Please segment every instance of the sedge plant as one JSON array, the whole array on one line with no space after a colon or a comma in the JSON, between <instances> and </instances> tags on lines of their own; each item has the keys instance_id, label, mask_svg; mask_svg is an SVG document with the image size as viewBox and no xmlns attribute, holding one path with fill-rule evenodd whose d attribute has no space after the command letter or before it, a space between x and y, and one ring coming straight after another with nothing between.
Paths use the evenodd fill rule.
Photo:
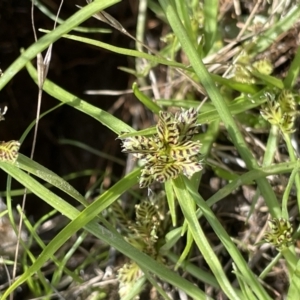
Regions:
<instances>
[{"instance_id":1,"label":"sedge plant","mask_svg":"<svg viewBox=\"0 0 300 300\"><path fill-rule=\"evenodd\" d=\"M81 267L108 259L110 249L115 249L127 259L118 270L119 294L122 299L136 299L150 284L163 299L171 299L160 283L165 282L193 299L213 299L218 295L225 295L229 299L273 299L271 293L262 282L281 257L286 263L289 286L285 292L287 299L297 299L300 292L299 260L295 242L299 230L293 227L289 208L292 189L296 190L295 202L299 213L300 205L300 192L299 161L292 142L295 131L299 96L295 89L300 63L299 47L284 78L277 77L271 59L258 57L281 35L295 25L300 15L300 7L295 5L273 9L267 6L271 13L258 35L248 33L254 13L250 15L243 29L232 44L233 54L227 56L219 22L221 1L215 0L208 2L167 0L151 1L140 1L136 37L131 36L120 23L103 10L116 4L117 0L89 2L55 29L46 33L21 54L1 76L0 90L25 66L31 79L38 84L39 73L30 61L58 39L72 40L135 58L135 69L122 68L137 78L132 88L134 95L152 115L154 126L136 130L108 112L77 97L48 79L43 82L43 91L59 101L94 119L112 131L121 142L120 151L135 156L136 166L90 202L62 177L22 154L20 147L31 126L20 140L2 141L0 147L0 167L8 176L5 194L8 203L15 191L11 189L11 177L54 209L34 226L24 215L24 223L32 238L40 247L40 254L35 256L25 244L23 267L18 277L0 292L0 299L5 299L25 282L36 295L49 297L56 292L62 277L67 276L78 288L84 283L79 268L74 271L68 268L67 262L81 246L89 233L104 244L95 257L88 255ZM245 225L255 213L255 202L262 198L266 206L270 227L260 241L253 242L254 252L262 251L261 245L267 245L278 252L260 273L252 266L250 249L233 239L216 214L214 206L229 196L234 197L236 191L249 185L254 188L253 205L245 219ZM122 48L77 34L82 28L81 23L93 16L135 40L136 50ZM144 42L146 26L145 15L148 8L168 30L160 49L153 49ZM46 245L37 233L37 229L57 212L69 219L60 230ZM143 91L149 80L154 84L155 69L162 65L167 71L166 81L173 82L180 78L177 85L171 86L169 97L164 98L160 89L154 86L152 95ZM225 184L208 198L201 192L204 171L210 169ZM263 130L265 144L263 157L258 159L253 152L245 127ZM235 155L234 162L239 162L239 172L230 167L228 156L223 160L217 145L224 135ZM290 173L286 190L277 198L269 179L270 175L277 176ZM208 226L231 263L225 267L206 231ZM132 191L131 198L140 203L130 206L131 215L123 212L122 197ZM51 282L47 281L42 269L49 260L55 265ZM287 149L287 162L277 159L279 142ZM76 201L78 206L71 205L50 187L55 187ZM196 253L205 263L205 269L191 260ZM108 295L99 288L96 292L99 299ZM77 233L76 240L70 245L67 241ZM56 252L67 244L67 251ZM185 278L180 275L182 270L189 275ZM116 226L111 225L112 218Z\"/></svg>"}]
</instances>

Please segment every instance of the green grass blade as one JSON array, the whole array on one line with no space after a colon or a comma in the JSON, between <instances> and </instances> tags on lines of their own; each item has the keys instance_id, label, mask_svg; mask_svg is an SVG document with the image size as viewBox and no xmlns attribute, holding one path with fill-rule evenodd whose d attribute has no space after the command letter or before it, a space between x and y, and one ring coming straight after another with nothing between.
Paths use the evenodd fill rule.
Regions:
<instances>
[{"instance_id":1,"label":"green grass blade","mask_svg":"<svg viewBox=\"0 0 300 300\"><path fill-rule=\"evenodd\" d=\"M188 5L186 5L185 1L178 0L174 0L177 10L179 17L182 23L189 35L192 39L195 46L196 46L197 40L196 41L196 36L193 31L192 29L191 22L191 17L188 10L191 10L191 7L188 7Z\"/></svg>"},{"instance_id":2,"label":"green grass blade","mask_svg":"<svg viewBox=\"0 0 300 300\"><path fill-rule=\"evenodd\" d=\"M34 5L44 14L49 18L55 22L59 23L57 24L62 24L67 21L60 18L56 16L58 15L52 13L41 1L37 0L35 0ZM111 29L99 28L81 27L76 27L72 29L73 31L91 33L97 32L100 33L111 33L112 31Z\"/></svg>"},{"instance_id":3,"label":"green grass blade","mask_svg":"<svg viewBox=\"0 0 300 300\"><path fill-rule=\"evenodd\" d=\"M259 90L259 89L256 85L243 83L236 82L231 79L224 78L216 74L210 74L213 80L228 87L232 89L243 93L247 93L254 94L258 92Z\"/></svg>"},{"instance_id":4,"label":"green grass blade","mask_svg":"<svg viewBox=\"0 0 300 300\"><path fill-rule=\"evenodd\" d=\"M156 65L156 64L160 64L178 68L183 69L188 71L189 69L182 64L175 61L170 61L161 57L156 56L142 52L134 50L113 46L109 44L100 41L82 37L81 36L71 35L64 35L61 37L68 39L73 40L87 44L92 45L120 54L139 58L143 58L151 62Z\"/></svg>"},{"instance_id":5,"label":"green grass blade","mask_svg":"<svg viewBox=\"0 0 300 300\"><path fill-rule=\"evenodd\" d=\"M288 72L286 77L284 80L284 85L286 89L292 89L295 84L299 74L300 66L300 47L298 47L296 54L288 70Z\"/></svg>"},{"instance_id":6,"label":"green grass blade","mask_svg":"<svg viewBox=\"0 0 300 300\"><path fill-rule=\"evenodd\" d=\"M176 212L175 198L174 196L173 189L172 185L170 181L166 181L164 185L165 187L166 196L168 204L169 211L171 216L172 224L175 227L177 223Z\"/></svg>"},{"instance_id":7,"label":"green grass blade","mask_svg":"<svg viewBox=\"0 0 300 300\"><path fill-rule=\"evenodd\" d=\"M134 94L139 100L142 103L151 111L155 114L158 114L161 109L158 105L144 94L138 89L137 83L133 83L132 89Z\"/></svg>"},{"instance_id":8,"label":"green grass blade","mask_svg":"<svg viewBox=\"0 0 300 300\"><path fill-rule=\"evenodd\" d=\"M73 172L64 176L62 176L63 180L67 181L73 180L77 178L84 177L90 177L91 175L100 174L102 173L98 170L92 169L88 169L86 170L85 170L77 172ZM15 189L11 191L10 192L11 196L23 196L24 194L24 189ZM1 191L0 193L0 197L6 197L7 193L7 191ZM45 184L44 186L48 188L50 188L53 186L50 184ZM32 192L28 191L27 190L27 194L29 194Z\"/></svg>"},{"instance_id":9,"label":"green grass blade","mask_svg":"<svg viewBox=\"0 0 300 300\"><path fill-rule=\"evenodd\" d=\"M228 184L217 192L213 196L206 200L207 207L211 207L219 201L231 194L235 190L244 184L248 185L256 179L260 179L260 178L276 174L280 174L289 173L294 170L300 168L300 161L294 163L283 163L262 168L259 170L253 170L246 173L241 176L237 179ZM179 227L170 232L166 237L166 243L161 249L165 251L170 249L178 240L181 236L182 229ZM196 213L198 220L203 214L203 210L199 208ZM199 197L195 192L195 199Z\"/></svg>"},{"instance_id":10,"label":"green grass blade","mask_svg":"<svg viewBox=\"0 0 300 300\"><path fill-rule=\"evenodd\" d=\"M207 220L222 243L237 266L239 266L239 269L247 283L251 283L252 291L257 295L259 299L270 299L268 295L252 272L249 268L244 259L241 253L231 239L210 208L208 204L198 193L190 184L190 183L185 177L183 180L183 184L188 191L192 200L195 201L200 208L204 216Z\"/></svg>"},{"instance_id":11,"label":"green grass blade","mask_svg":"<svg viewBox=\"0 0 300 300\"><path fill-rule=\"evenodd\" d=\"M300 6L298 5L294 5L294 7L290 9L289 13L284 16L280 21L276 23L272 26L265 32L259 36L257 41L255 43L254 47L250 49L251 54L255 55L258 53L262 52L272 45L277 38L282 34L288 31L298 20L299 22L300 14Z\"/></svg>"},{"instance_id":12,"label":"green grass blade","mask_svg":"<svg viewBox=\"0 0 300 300\"><path fill-rule=\"evenodd\" d=\"M144 276L140 278L135 282L134 286L130 289L126 295L122 297L122 300L129 300L136 299L139 295L144 289L146 281L146 280L145 276Z\"/></svg>"},{"instance_id":13,"label":"green grass blade","mask_svg":"<svg viewBox=\"0 0 300 300\"><path fill-rule=\"evenodd\" d=\"M37 42L33 44L20 55L10 66L4 73L0 80L0 90L24 67L26 63L34 58L51 44L60 38L60 37L73 29L96 13L108 7L120 2L120 0L102 0L100 1L94 1L92 2L75 13L61 25L54 30L42 37Z\"/></svg>"},{"instance_id":14,"label":"green grass blade","mask_svg":"<svg viewBox=\"0 0 300 300\"><path fill-rule=\"evenodd\" d=\"M33 129L36 123L36 119L32 121L23 133L19 141L21 144L25 139L31 130L32 129ZM40 116L39 120L41 119L48 114L55 110L63 105L63 103L59 103L59 104L40 114Z\"/></svg>"},{"instance_id":15,"label":"green grass blade","mask_svg":"<svg viewBox=\"0 0 300 300\"><path fill-rule=\"evenodd\" d=\"M255 76L257 78L261 79L262 81L263 82L272 87L275 87L279 89L283 89L284 88L284 84L283 84L282 80L279 79L275 77L268 75L263 74L254 69L254 70L251 71L251 74Z\"/></svg>"},{"instance_id":16,"label":"green grass blade","mask_svg":"<svg viewBox=\"0 0 300 300\"><path fill-rule=\"evenodd\" d=\"M267 99L264 94L268 89L264 89L252 97L244 96L234 100L230 103L226 105L231 115L236 115L245 111L246 110L256 108L267 101ZM211 103L206 103L201 107L201 111L198 115L197 122L201 124L209 123L220 120L219 112L217 111ZM191 107L197 108L199 105L199 101L185 100L183 101L170 99L168 100L163 100L161 99L156 102L162 106L168 107L171 106L189 109ZM139 131L121 135L125 137L139 135L151 135L156 133L156 127L151 127Z\"/></svg>"},{"instance_id":17,"label":"green grass blade","mask_svg":"<svg viewBox=\"0 0 300 300\"><path fill-rule=\"evenodd\" d=\"M300 294L300 260L298 260L296 267L294 271L291 276L290 284L288 292L286 299L289 300L291 300L298 299Z\"/></svg>"},{"instance_id":18,"label":"green grass blade","mask_svg":"<svg viewBox=\"0 0 300 300\"><path fill-rule=\"evenodd\" d=\"M204 52L206 56L212 48L215 42L217 34L218 19L219 1L220 0L205 0L204 3L203 9L204 17L204 39L205 37Z\"/></svg>"},{"instance_id":19,"label":"green grass blade","mask_svg":"<svg viewBox=\"0 0 300 300\"><path fill-rule=\"evenodd\" d=\"M182 261L180 268L182 269L196 278L212 287L217 288L215 289L220 289L220 287L214 276L211 273L204 270L196 266L188 261L184 261L183 263ZM179 257L173 253L168 251L167 256L172 262L177 263Z\"/></svg>"},{"instance_id":20,"label":"green grass blade","mask_svg":"<svg viewBox=\"0 0 300 300\"><path fill-rule=\"evenodd\" d=\"M97 107L92 105L72 94L59 87L59 86L47 79L46 79L43 86L44 91L58 100L66 104L71 106L95 119L119 135L123 131L131 132L134 131L130 126L103 110ZM31 77L37 82L37 71L32 65L28 63L26 67Z\"/></svg>"},{"instance_id":21,"label":"green grass blade","mask_svg":"<svg viewBox=\"0 0 300 300\"><path fill-rule=\"evenodd\" d=\"M83 242L84 240L87 236L87 232L85 231L81 233L80 234L76 239L72 245L70 249L68 249L68 250L61 259L59 264L54 273L52 277L51 284L53 287L57 286L62 279L63 274L69 259L71 259L76 250L78 250L78 249Z\"/></svg>"},{"instance_id":22,"label":"green grass blade","mask_svg":"<svg viewBox=\"0 0 300 300\"><path fill-rule=\"evenodd\" d=\"M37 232L37 229L38 227L36 223L34 227L33 228L30 222L22 211L20 207L18 208L17 208L20 214L22 213L23 215L24 225L25 223L26 227L30 233L31 236L33 237L35 242L39 245L41 249L44 249L46 246L43 241L39 236ZM81 283L83 283L83 281L81 277L74 272L70 271L66 266L63 266L63 271L68 275L72 277L74 281ZM61 268L61 264L59 260L53 255L51 258L58 268ZM53 214L57 212L55 210Z\"/></svg>"},{"instance_id":23,"label":"green grass blade","mask_svg":"<svg viewBox=\"0 0 300 300\"><path fill-rule=\"evenodd\" d=\"M220 93L216 87L214 82L210 76L192 43L186 33L178 18L173 6L172 6L170 1L166 0L158 0L164 10L167 17L174 32L178 38L194 70L218 112L235 146L249 169L257 168L258 167L257 163L244 140L243 136L235 122L227 106ZM273 217L277 217L281 215L281 210L275 194L266 178L262 178L257 183L262 194Z\"/></svg>"},{"instance_id":24,"label":"green grass blade","mask_svg":"<svg viewBox=\"0 0 300 300\"><path fill-rule=\"evenodd\" d=\"M66 181L53 172L41 165L27 157L21 154L19 154L17 164L18 167L30 173L31 174L36 176L56 187L72 197L80 203L87 207L88 203L84 197Z\"/></svg>"},{"instance_id":25,"label":"green grass blade","mask_svg":"<svg viewBox=\"0 0 300 300\"><path fill-rule=\"evenodd\" d=\"M253 293L251 289L249 287L244 281L242 276L237 267L234 263L233 265L233 273L235 274L241 288L243 296L243 299L248 300L257 300L257 298Z\"/></svg>"},{"instance_id":26,"label":"green grass blade","mask_svg":"<svg viewBox=\"0 0 300 300\"><path fill-rule=\"evenodd\" d=\"M185 247L180 256L177 262L176 263L175 269L177 270L181 265L182 263L188 256L191 252L193 243L194 242L194 238L192 234L191 230L187 230L186 237L186 242Z\"/></svg>"},{"instance_id":27,"label":"green grass blade","mask_svg":"<svg viewBox=\"0 0 300 300\"><path fill-rule=\"evenodd\" d=\"M23 185L64 215L73 221L68 224L47 246L34 264L9 287L0 299L5 300L9 294L35 272L40 269L43 265L54 253L59 248L77 231L83 227L88 231L97 237L126 255L137 263L171 284L173 284L184 291L194 299L208 299L205 294L191 283L176 274L143 253L140 252L125 241L121 235L109 231L100 225L95 221L91 222L96 216L114 201L119 198L121 194L125 192L137 183L140 170L138 169L126 176L111 188L105 192L83 211L80 212L56 195L44 187L38 182L15 166L8 163L1 162L0 167Z\"/></svg>"},{"instance_id":28,"label":"green grass blade","mask_svg":"<svg viewBox=\"0 0 300 300\"><path fill-rule=\"evenodd\" d=\"M125 166L125 161L114 156L98 150L84 143L80 142L76 140L66 139L59 139L58 142L59 144L64 145L71 145L80 148L84 150L100 157L116 163L117 164L118 164L121 166Z\"/></svg>"},{"instance_id":29,"label":"green grass blade","mask_svg":"<svg viewBox=\"0 0 300 300\"><path fill-rule=\"evenodd\" d=\"M197 245L205 260L206 261L221 287L223 292L231 299L238 299L238 297L234 290L225 273L218 259L210 245L196 217L195 210L195 202L189 192L184 183L182 176L180 176L177 178L172 180L173 188L184 216L188 223L188 230L190 230Z\"/></svg>"},{"instance_id":30,"label":"green grass blade","mask_svg":"<svg viewBox=\"0 0 300 300\"><path fill-rule=\"evenodd\" d=\"M178 228L173 229L166 234L165 237L165 243L160 249L160 253L164 254L165 253L171 249L173 248L173 247L178 241L181 237L181 233L182 231L181 227L176 227Z\"/></svg>"}]
</instances>

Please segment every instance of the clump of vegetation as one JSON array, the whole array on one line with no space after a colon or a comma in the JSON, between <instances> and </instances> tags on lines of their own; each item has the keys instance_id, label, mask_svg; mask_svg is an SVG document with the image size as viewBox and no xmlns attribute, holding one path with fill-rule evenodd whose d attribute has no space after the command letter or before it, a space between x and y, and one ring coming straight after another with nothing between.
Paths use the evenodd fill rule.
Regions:
<instances>
[{"instance_id":1,"label":"clump of vegetation","mask_svg":"<svg viewBox=\"0 0 300 300\"><path fill-rule=\"evenodd\" d=\"M56 174L34 160L35 139L39 138L38 131L40 112L39 104L36 120L26 129L21 137L0 143L0 168L7 173L6 206L1 214L0 231L4 231L1 220L9 220L22 250L19 256L17 247L14 255L3 252L7 280L1 278L0 300L12 297L18 287L27 286L33 296L48 299L59 297L75 299L220 299L298 299L300 292L299 246L296 242L299 230L300 190L298 135L297 123L299 100L299 84L300 48L296 41L289 44L289 56L279 46L293 39L294 30L299 28L300 6L293 3L246 2L210 1L138 1L136 30L134 35L109 13L108 7L117 5L118 0L90 1L65 21L60 20L39 1L34 5L59 24L52 30L40 30L45 34L23 52L0 77L0 91L24 66L38 87L40 105L44 93L94 119L108 128L121 143L118 151L126 153L121 162L115 157L100 153L77 140L76 145L124 165L123 176L116 178L115 174L88 173L93 182L84 196L61 174ZM126 111L132 118L132 126L110 113L70 93L47 78L53 43L60 39L74 41L134 58L132 66L119 68L136 79L131 90L137 101ZM93 16L106 25L135 42L135 49L121 48L88 36L93 32L104 32L102 28L81 27L83 22ZM25 201L27 193L32 193L52 207L52 211L33 222L22 208L17 207L18 218L12 204L12 196L22 195ZM30 158L22 154L22 143L34 127L34 140ZM153 36L155 43L148 44L147 37L154 22L161 30ZM141 110L145 127L136 125L134 115L137 109ZM48 242L42 236L42 232L51 226L52 230ZM11 185L12 178L22 185L22 190L14 190ZM39 55L46 48L48 52L44 59ZM78 205L71 204L65 197L71 197ZM38 69L30 61L37 57ZM42 114L51 114L59 105ZM0 115L0 120L4 120L5 109ZM285 278L284 284L279 283L279 278Z\"/></svg>"}]
</instances>

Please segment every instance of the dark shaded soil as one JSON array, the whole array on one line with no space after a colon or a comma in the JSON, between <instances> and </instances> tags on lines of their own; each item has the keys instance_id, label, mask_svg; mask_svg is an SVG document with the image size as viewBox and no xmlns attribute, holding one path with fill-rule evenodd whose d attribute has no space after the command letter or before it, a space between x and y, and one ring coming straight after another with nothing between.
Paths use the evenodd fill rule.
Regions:
<instances>
[{"instance_id":1,"label":"dark shaded soil","mask_svg":"<svg viewBox=\"0 0 300 300\"><path fill-rule=\"evenodd\" d=\"M119 146L120 142L115 140L116 135L91 118L69 106L63 106L43 118L39 125L37 144L34 159L38 162L61 176L81 170L98 167L104 170L106 166L102 159L72 146L60 145L59 139L70 139L82 142L98 150L114 155L120 155ZM119 66L126 66L130 63L126 57L73 41L61 39L54 44L52 58L48 78L63 88L90 103L105 110L109 109L117 99L117 97L105 96L90 96L83 93L88 89L100 89L119 90L128 88L128 75L118 69ZM1 140L6 141L20 138L26 128L36 118L38 88L28 74L26 70L22 70L1 92L0 107L8 106L5 122L1 122ZM28 48L34 41L31 23L31 4L27 1L5 1L0 1L0 67L4 73L11 63L18 57L21 48ZM135 23L132 8L126 0L108 11L124 24L128 26L127 31L134 29ZM123 47L130 47L131 43L129 39L115 30L112 30L112 34L91 34L86 36ZM26 208L28 215L36 218L44 214L48 209L42 201L33 197L28 197ZM36 8L34 13L36 28L52 29L54 23L44 15ZM77 10L74 1L65 1L60 18L65 19ZM44 93L43 96L41 113L58 104L57 100ZM20 152L25 155L30 156L33 134L30 134L25 140L21 147ZM82 193L88 188L88 178L82 178L71 183ZM109 28L105 24L93 18L84 23L83 26ZM0 176L0 189L5 191L6 181L6 175L1 172ZM57 1L48 1L49 8L53 11L57 11ZM76 1L77 5L85 6L85 1ZM114 171L118 176L122 170L114 167ZM116 111L116 115L120 115L121 111Z\"/></svg>"}]
</instances>

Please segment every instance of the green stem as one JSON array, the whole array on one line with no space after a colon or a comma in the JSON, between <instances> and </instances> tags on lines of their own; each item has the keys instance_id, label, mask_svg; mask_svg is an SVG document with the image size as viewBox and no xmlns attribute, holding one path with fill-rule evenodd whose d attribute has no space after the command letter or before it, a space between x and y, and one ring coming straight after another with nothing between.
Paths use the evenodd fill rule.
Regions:
<instances>
[{"instance_id":1,"label":"green stem","mask_svg":"<svg viewBox=\"0 0 300 300\"><path fill-rule=\"evenodd\" d=\"M282 250L281 251L282 255L284 256L287 263L287 265L289 272L290 276L292 275L296 267L298 260L298 259L294 253L289 249L291 248L286 248Z\"/></svg>"},{"instance_id":2,"label":"green stem","mask_svg":"<svg viewBox=\"0 0 300 300\"><path fill-rule=\"evenodd\" d=\"M273 161L275 154L277 150L278 138L279 134L279 130L278 126L271 126L266 148L266 151L264 155L263 163L263 167L271 165Z\"/></svg>"},{"instance_id":3,"label":"green stem","mask_svg":"<svg viewBox=\"0 0 300 300\"><path fill-rule=\"evenodd\" d=\"M228 132L233 143L250 170L259 168L256 160L249 149L248 145L244 141L243 136L235 122L227 106L215 84L200 58L198 53L186 32L180 21L172 3L172 1L166 0L159 0L160 3L174 32L178 38L194 70L219 114ZM275 194L266 178L262 178L256 181L259 188L273 217L279 217L281 214L281 210Z\"/></svg>"},{"instance_id":4,"label":"green stem","mask_svg":"<svg viewBox=\"0 0 300 300\"><path fill-rule=\"evenodd\" d=\"M295 151L293 147L291 142L290 135L288 134L283 134L284 139L286 143L290 159L291 162L295 162L298 160L296 156ZM300 178L299 173L296 173L295 178L295 184L297 192L297 195L298 209L300 209Z\"/></svg>"}]
</instances>

